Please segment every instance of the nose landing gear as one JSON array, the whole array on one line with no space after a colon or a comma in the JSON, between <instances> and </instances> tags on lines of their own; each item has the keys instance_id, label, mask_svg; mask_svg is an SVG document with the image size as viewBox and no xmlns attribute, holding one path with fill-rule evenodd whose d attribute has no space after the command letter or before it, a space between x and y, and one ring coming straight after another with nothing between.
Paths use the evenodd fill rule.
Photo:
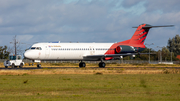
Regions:
<instances>
[{"instance_id":1,"label":"nose landing gear","mask_svg":"<svg viewBox=\"0 0 180 101\"><path fill-rule=\"evenodd\" d=\"M37 68L41 68L41 64L38 63L37 66Z\"/></svg>"}]
</instances>

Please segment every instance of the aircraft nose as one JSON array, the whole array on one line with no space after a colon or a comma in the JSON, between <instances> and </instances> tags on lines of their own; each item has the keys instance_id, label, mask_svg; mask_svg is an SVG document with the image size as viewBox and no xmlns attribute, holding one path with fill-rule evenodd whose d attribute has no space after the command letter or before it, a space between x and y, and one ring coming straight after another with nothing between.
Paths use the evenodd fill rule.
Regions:
<instances>
[{"instance_id":1,"label":"aircraft nose","mask_svg":"<svg viewBox=\"0 0 180 101\"><path fill-rule=\"evenodd\" d=\"M26 51L24 54L24 57L30 59L32 55L30 52Z\"/></svg>"}]
</instances>

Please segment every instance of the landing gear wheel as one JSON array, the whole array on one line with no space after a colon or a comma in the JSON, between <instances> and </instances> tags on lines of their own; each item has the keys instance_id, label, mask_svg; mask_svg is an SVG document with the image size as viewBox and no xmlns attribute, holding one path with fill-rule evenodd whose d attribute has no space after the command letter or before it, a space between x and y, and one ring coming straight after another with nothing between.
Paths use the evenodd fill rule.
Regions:
<instances>
[{"instance_id":1,"label":"landing gear wheel","mask_svg":"<svg viewBox=\"0 0 180 101\"><path fill-rule=\"evenodd\" d=\"M35 64L31 63L33 64L29 63L29 66L33 65L32 66Z\"/></svg>"},{"instance_id":2,"label":"landing gear wheel","mask_svg":"<svg viewBox=\"0 0 180 101\"><path fill-rule=\"evenodd\" d=\"M79 65L80 69L82 67L84 67L86 66L85 62L80 62Z\"/></svg>"},{"instance_id":3,"label":"landing gear wheel","mask_svg":"<svg viewBox=\"0 0 180 101\"><path fill-rule=\"evenodd\" d=\"M41 64L37 64L37 68L41 68Z\"/></svg>"},{"instance_id":4,"label":"landing gear wheel","mask_svg":"<svg viewBox=\"0 0 180 101\"><path fill-rule=\"evenodd\" d=\"M105 68L105 64L106 65L104 62L100 62L99 65L100 68Z\"/></svg>"}]
</instances>

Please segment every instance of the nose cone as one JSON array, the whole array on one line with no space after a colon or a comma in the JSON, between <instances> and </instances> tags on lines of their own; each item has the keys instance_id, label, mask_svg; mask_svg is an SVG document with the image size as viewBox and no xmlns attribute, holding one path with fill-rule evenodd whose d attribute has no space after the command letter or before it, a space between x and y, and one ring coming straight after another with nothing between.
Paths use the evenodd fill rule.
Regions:
<instances>
[{"instance_id":1,"label":"nose cone","mask_svg":"<svg viewBox=\"0 0 180 101\"><path fill-rule=\"evenodd\" d=\"M24 57L28 59L37 59L38 57L38 52L37 51L29 50L24 53Z\"/></svg>"},{"instance_id":2,"label":"nose cone","mask_svg":"<svg viewBox=\"0 0 180 101\"><path fill-rule=\"evenodd\" d=\"M24 53L24 57L28 59L31 59L32 58L31 54L32 55L29 51L27 51Z\"/></svg>"},{"instance_id":3,"label":"nose cone","mask_svg":"<svg viewBox=\"0 0 180 101\"><path fill-rule=\"evenodd\" d=\"M28 50L24 53L24 57L28 59L39 59L40 52L35 50Z\"/></svg>"}]
</instances>

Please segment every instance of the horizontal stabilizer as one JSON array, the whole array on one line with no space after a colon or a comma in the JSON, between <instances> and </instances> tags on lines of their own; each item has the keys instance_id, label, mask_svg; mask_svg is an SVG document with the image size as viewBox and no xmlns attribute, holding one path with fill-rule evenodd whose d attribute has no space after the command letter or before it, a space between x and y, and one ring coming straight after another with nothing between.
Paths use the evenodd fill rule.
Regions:
<instances>
[{"instance_id":1,"label":"horizontal stabilizer","mask_svg":"<svg viewBox=\"0 0 180 101\"><path fill-rule=\"evenodd\" d=\"M173 27L175 25L168 25L158 26L154 26L148 25L150 26L144 26L141 28L150 28L163 27ZM140 26L136 27L131 27L134 28L138 28Z\"/></svg>"}]
</instances>

